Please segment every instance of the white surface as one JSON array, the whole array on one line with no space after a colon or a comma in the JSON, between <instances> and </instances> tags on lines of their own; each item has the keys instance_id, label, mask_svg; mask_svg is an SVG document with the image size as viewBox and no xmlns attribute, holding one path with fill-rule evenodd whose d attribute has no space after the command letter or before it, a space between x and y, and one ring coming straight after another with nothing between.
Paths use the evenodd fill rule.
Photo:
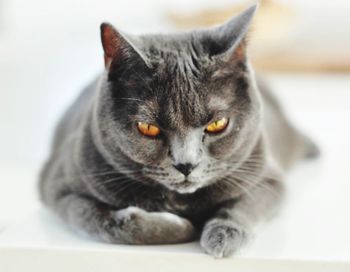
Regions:
<instances>
[{"instance_id":1,"label":"white surface","mask_svg":"<svg viewBox=\"0 0 350 272\"><path fill-rule=\"evenodd\" d=\"M156 271L173 272L185 271L222 272L232 271L243 272L293 272L297 271L304 272L349 272L349 265L345 263L341 263L302 261L258 260L245 258L216 260L200 254L172 253L162 251L155 254L151 252L120 251L104 250L92 251L94 250L78 250L70 249L66 250L56 249L49 250L43 249L29 249L21 248L19 249L11 249L4 251L0 251L0 270L8 272L17 272L27 271L44 272L48 271L53 272L72 271L76 272L115 271L128 271L132 272L137 271L152 272Z\"/></svg>"}]
</instances>

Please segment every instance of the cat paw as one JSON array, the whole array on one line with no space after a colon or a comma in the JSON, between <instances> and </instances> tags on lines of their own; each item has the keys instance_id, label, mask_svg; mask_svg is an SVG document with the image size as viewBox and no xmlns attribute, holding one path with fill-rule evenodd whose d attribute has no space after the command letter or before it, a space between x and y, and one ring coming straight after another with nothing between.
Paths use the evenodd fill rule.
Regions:
<instances>
[{"instance_id":1,"label":"cat paw","mask_svg":"<svg viewBox=\"0 0 350 272\"><path fill-rule=\"evenodd\" d=\"M247 232L244 227L227 220L221 220L213 220L206 224L203 230L200 241L201 247L209 254L217 258L221 258L230 256L237 251L246 243L247 239Z\"/></svg>"},{"instance_id":2,"label":"cat paw","mask_svg":"<svg viewBox=\"0 0 350 272\"><path fill-rule=\"evenodd\" d=\"M176 243L192 241L195 236L195 229L190 221L177 215L166 212L149 212L137 207L129 207L115 212L114 212L113 217L115 224L115 228L118 233L122 235L126 243L137 244L159 244Z\"/></svg>"},{"instance_id":3,"label":"cat paw","mask_svg":"<svg viewBox=\"0 0 350 272\"><path fill-rule=\"evenodd\" d=\"M132 243L134 239L131 237L130 233L137 229L142 222L142 218L146 212L144 210L135 207L131 207L116 211L110 211L108 216L100 218L101 226L99 233L99 237L104 241L110 243Z\"/></svg>"},{"instance_id":4,"label":"cat paw","mask_svg":"<svg viewBox=\"0 0 350 272\"><path fill-rule=\"evenodd\" d=\"M122 228L126 225L128 225L132 221L133 225L137 225L147 214L148 213L144 210L136 207L129 207L124 209L116 211L113 216L114 219L119 227Z\"/></svg>"},{"instance_id":5,"label":"cat paw","mask_svg":"<svg viewBox=\"0 0 350 272\"><path fill-rule=\"evenodd\" d=\"M191 223L188 220L180 217L174 214L167 212L148 212L140 208L132 206L118 211L114 213L114 218L119 225L119 226L126 225L131 222L135 225L148 223L150 224L159 225L164 224L176 226L179 228L181 228Z\"/></svg>"}]
</instances>

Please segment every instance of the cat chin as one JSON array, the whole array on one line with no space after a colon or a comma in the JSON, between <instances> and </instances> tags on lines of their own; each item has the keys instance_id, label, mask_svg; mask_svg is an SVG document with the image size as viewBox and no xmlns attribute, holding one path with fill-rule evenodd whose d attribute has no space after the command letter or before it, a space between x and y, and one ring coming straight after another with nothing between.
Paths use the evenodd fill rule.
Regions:
<instances>
[{"instance_id":1,"label":"cat chin","mask_svg":"<svg viewBox=\"0 0 350 272\"><path fill-rule=\"evenodd\" d=\"M200 187L192 187L188 188L179 188L175 189L178 193L183 194L191 194L196 192Z\"/></svg>"},{"instance_id":2,"label":"cat chin","mask_svg":"<svg viewBox=\"0 0 350 272\"><path fill-rule=\"evenodd\" d=\"M199 188L203 187L198 184L190 184L192 185L186 184L179 184L175 186L171 185L166 185L167 188L172 191L176 191L177 193L184 194L190 194L195 193Z\"/></svg>"}]
</instances>

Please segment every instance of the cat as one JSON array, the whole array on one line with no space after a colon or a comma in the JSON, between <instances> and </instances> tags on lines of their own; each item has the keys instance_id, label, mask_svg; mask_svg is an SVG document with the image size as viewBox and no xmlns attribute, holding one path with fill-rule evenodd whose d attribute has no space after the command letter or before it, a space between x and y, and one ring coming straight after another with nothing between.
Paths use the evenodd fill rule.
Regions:
<instances>
[{"instance_id":1,"label":"cat","mask_svg":"<svg viewBox=\"0 0 350 272\"><path fill-rule=\"evenodd\" d=\"M107 23L101 24L101 38L104 51L105 72L85 89L65 114L56 128L51 154L40 175L39 189L42 202L75 230L109 243L138 244L168 244L188 242L198 239L205 252L217 258L230 256L249 242L259 224L275 214L284 195L283 175L297 160L317 154L316 146L289 123L277 101L261 81L257 79L249 62L247 52L247 32L257 8L255 4L220 26L175 34L132 36L123 34Z\"/></svg>"}]
</instances>

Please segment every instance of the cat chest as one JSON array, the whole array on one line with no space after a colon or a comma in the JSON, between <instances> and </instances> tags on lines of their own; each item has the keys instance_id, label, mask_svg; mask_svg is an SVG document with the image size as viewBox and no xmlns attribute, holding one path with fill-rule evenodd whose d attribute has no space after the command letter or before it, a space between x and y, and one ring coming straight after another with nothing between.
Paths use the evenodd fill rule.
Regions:
<instances>
[{"instance_id":1,"label":"cat chest","mask_svg":"<svg viewBox=\"0 0 350 272\"><path fill-rule=\"evenodd\" d=\"M224 200L220 197L214 195L204 194L203 193L188 195L182 195L172 192L162 192L154 190L147 193L140 193L133 195L129 195L129 197L117 202L123 206L123 207L134 206L138 207L150 212L155 211L173 213L190 220L196 225L201 226L206 221L211 218L220 205Z\"/></svg>"},{"instance_id":2,"label":"cat chest","mask_svg":"<svg viewBox=\"0 0 350 272\"><path fill-rule=\"evenodd\" d=\"M221 190L219 193L214 190L200 190L193 194L180 194L173 191L167 190L161 187L138 186L131 186L124 190L111 188L104 188L104 190L99 192L104 202L108 203L116 209L122 209L132 206L140 208L150 212L170 212L186 218L196 224L200 225L210 218L221 205L223 203L232 197L231 194L224 195Z\"/></svg>"}]
</instances>

